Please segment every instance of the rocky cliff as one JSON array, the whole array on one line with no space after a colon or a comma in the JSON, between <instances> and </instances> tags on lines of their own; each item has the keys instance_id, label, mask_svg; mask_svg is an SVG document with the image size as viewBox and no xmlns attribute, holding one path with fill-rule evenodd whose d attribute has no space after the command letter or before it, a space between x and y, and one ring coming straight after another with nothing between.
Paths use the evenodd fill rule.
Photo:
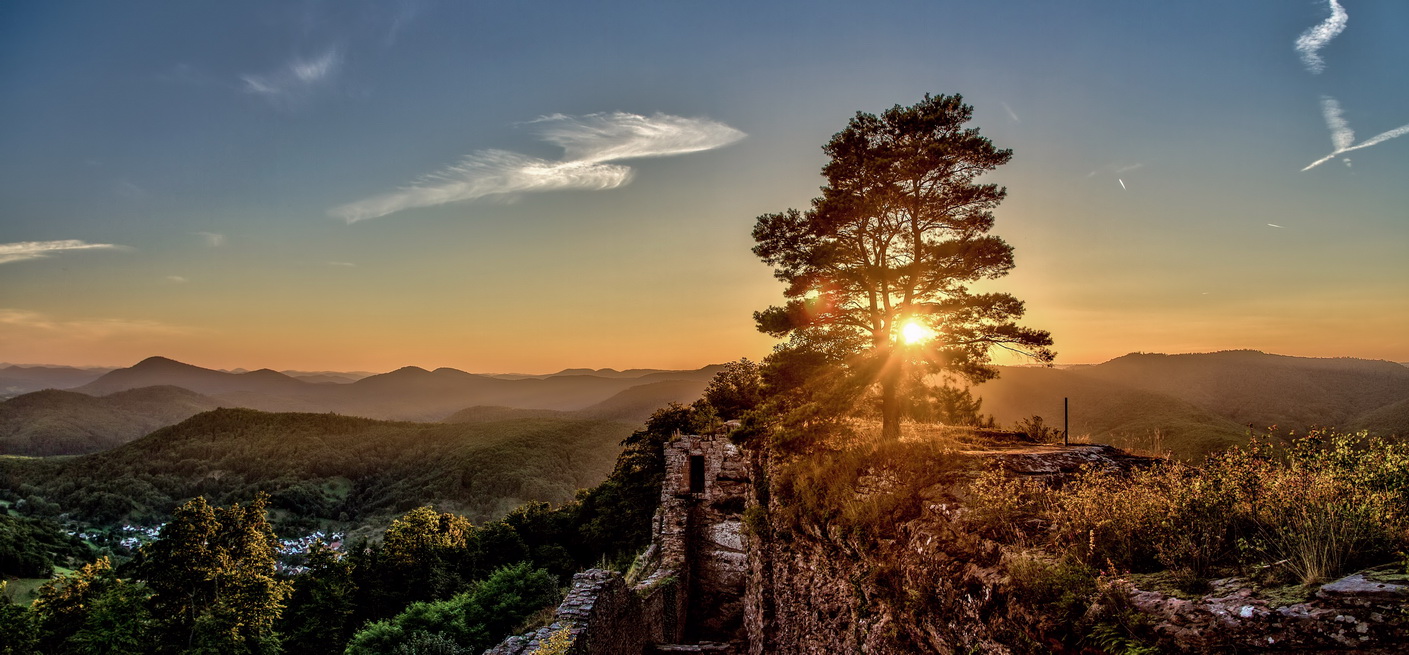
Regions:
<instances>
[{"instance_id":1,"label":"rocky cliff","mask_svg":"<svg viewBox=\"0 0 1409 655\"><path fill-rule=\"evenodd\" d=\"M799 490L783 464L743 450L719 436L686 436L667 446L666 477L651 544L627 578L605 570L580 573L553 624L488 651L496 655L547 653L579 655L686 652L772 654L927 653L1400 653L1409 641L1409 582L1401 571L1365 571L1289 598L1237 577L1219 580L1202 597L1166 590L1139 576L1066 574L1063 565L1037 551L975 529L965 489L978 471L997 469L1010 477L1059 484L1086 467L1125 470L1152 463L1109 447L1013 445L960 452L913 449L859 461L851 475L821 468L829 487L845 489L850 497L818 500L820 483ZM1130 640L1133 625L1146 639Z\"/></svg>"}]
</instances>

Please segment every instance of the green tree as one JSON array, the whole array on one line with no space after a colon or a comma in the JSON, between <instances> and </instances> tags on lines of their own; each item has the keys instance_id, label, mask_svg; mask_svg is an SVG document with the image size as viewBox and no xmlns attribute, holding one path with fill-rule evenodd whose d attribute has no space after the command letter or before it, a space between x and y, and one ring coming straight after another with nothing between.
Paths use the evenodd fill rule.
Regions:
<instances>
[{"instance_id":1,"label":"green tree","mask_svg":"<svg viewBox=\"0 0 1409 655\"><path fill-rule=\"evenodd\" d=\"M1012 247L989 233L994 223L993 209L1005 198L1006 189L976 179L1010 160L1012 151L996 148L974 128L965 128L973 113L960 96L927 96L914 106L896 106L878 116L860 112L823 147L830 160L822 170L827 182L810 209L760 215L753 232L756 253L786 284L786 303L754 314L760 330L778 338L792 337L791 347L842 351L847 375L861 379L878 393L884 438L899 438L902 413L901 388L907 381L922 385L927 375L942 374L979 383L995 376L990 349L1003 348L1049 363L1054 357L1050 334L1016 324L1024 312L1023 302L1005 293L974 293L970 284L1006 275L1013 266Z\"/></svg>"},{"instance_id":2,"label":"green tree","mask_svg":"<svg viewBox=\"0 0 1409 655\"><path fill-rule=\"evenodd\" d=\"M93 601L82 624L69 640L73 652L78 655L140 655L150 652L151 617L147 605L149 594L140 584L124 579L114 579L104 592Z\"/></svg>"},{"instance_id":3,"label":"green tree","mask_svg":"<svg viewBox=\"0 0 1409 655\"><path fill-rule=\"evenodd\" d=\"M190 646L194 640L192 629L197 619L209 605L214 591L211 586L217 564L212 545L218 527L213 509L199 496L174 509L172 519L164 525L157 540L144 547L138 554L139 574L153 592L151 604L154 616L158 617L159 640L165 650L179 652Z\"/></svg>"},{"instance_id":4,"label":"green tree","mask_svg":"<svg viewBox=\"0 0 1409 655\"><path fill-rule=\"evenodd\" d=\"M720 418L727 420L740 419L744 413L757 407L763 400L762 384L758 365L745 358L726 364L724 369L714 376L704 391L703 398L716 412Z\"/></svg>"},{"instance_id":5,"label":"green tree","mask_svg":"<svg viewBox=\"0 0 1409 655\"><path fill-rule=\"evenodd\" d=\"M462 516L447 512L439 512L429 506L423 506L412 510L394 520L385 532L381 554L384 573L400 590L390 590L390 601L394 611L413 601L437 600L450 597L466 583L458 575L457 559L461 557L473 530L471 522Z\"/></svg>"},{"instance_id":6,"label":"green tree","mask_svg":"<svg viewBox=\"0 0 1409 655\"><path fill-rule=\"evenodd\" d=\"M11 603L7 590L8 582L0 578L0 655L28 655L36 651L36 629L32 610L24 606Z\"/></svg>"},{"instance_id":7,"label":"green tree","mask_svg":"<svg viewBox=\"0 0 1409 655\"><path fill-rule=\"evenodd\" d=\"M155 542L143 549L139 569L153 594L151 605L162 635L160 647L165 652L208 653L277 653L280 644L274 628L289 591L289 584L276 576L277 542L266 517L268 495L262 494L248 504L213 509L199 496L178 508Z\"/></svg>"},{"instance_id":8,"label":"green tree","mask_svg":"<svg viewBox=\"0 0 1409 655\"><path fill-rule=\"evenodd\" d=\"M356 596L356 586L353 580L351 562L320 542L310 549L306 572L295 578L287 609L281 617L280 628L285 652L312 655L332 655L343 652L343 647L351 633L351 622Z\"/></svg>"},{"instance_id":9,"label":"green tree","mask_svg":"<svg viewBox=\"0 0 1409 655\"><path fill-rule=\"evenodd\" d=\"M447 600L414 603L392 619L371 623L354 635L346 650L349 655L377 655L406 652L452 652L479 653L505 637L530 615L559 601L556 577L542 569L533 569L527 562L497 569L486 579L476 583L468 590Z\"/></svg>"}]
</instances>

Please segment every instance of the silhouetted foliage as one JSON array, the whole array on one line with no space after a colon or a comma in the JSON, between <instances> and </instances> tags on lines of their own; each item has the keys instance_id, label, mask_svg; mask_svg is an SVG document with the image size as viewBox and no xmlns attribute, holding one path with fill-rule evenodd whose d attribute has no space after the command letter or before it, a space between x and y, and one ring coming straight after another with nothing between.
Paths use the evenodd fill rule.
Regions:
<instances>
[{"instance_id":1,"label":"silhouetted foliage","mask_svg":"<svg viewBox=\"0 0 1409 655\"><path fill-rule=\"evenodd\" d=\"M353 580L351 562L320 543L310 549L305 572L292 580L292 588L287 607L280 619L279 628L285 652L312 655L333 655L344 652L343 646L352 634L351 618L354 610L356 584Z\"/></svg>"},{"instance_id":2,"label":"silhouetted foliage","mask_svg":"<svg viewBox=\"0 0 1409 655\"><path fill-rule=\"evenodd\" d=\"M5 595L7 588L7 581L0 579L0 655L29 655L35 652L37 637L37 630L34 624L33 610L21 605L12 604Z\"/></svg>"},{"instance_id":3,"label":"silhouetted foliage","mask_svg":"<svg viewBox=\"0 0 1409 655\"><path fill-rule=\"evenodd\" d=\"M878 116L859 112L824 148L830 159L822 171L828 182L810 210L760 215L754 230L755 252L786 284L787 303L754 314L759 330L777 337L793 337L790 349L818 351L842 364L843 373L876 385L885 438L898 438L902 413L900 390L903 380L919 386L927 374L944 373L978 382L994 377L989 350L999 346L1049 363L1053 358L1049 333L1016 325L1025 308L1017 298L1001 293L971 294L969 283L1003 276L1013 267L1012 248L1000 238L988 234L994 223L992 211L1006 195L1006 189L976 182L977 177L1008 162L1012 151L997 149L974 128L964 129L973 112L958 96L928 96L911 107L896 106ZM925 327L934 339L907 342L902 333L911 322Z\"/></svg>"},{"instance_id":4,"label":"silhouetted foliage","mask_svg":"<svg viewBox=\"0 0 1409 655\"><path fill-rule=\"evenodd\" d=\"M762 402L763 396L762 381L758 365L745 358L725 364L725 369L716 374L711 380L703 395L703 400L710 405L721 419L728 420L739 419L747 412L753 410Z\"/></svg>"},{"instance_id":5,"label":"silhouetted foliage","mask_svg":"<svg viewBox=\"0 0 1409 655\"><path fill-rule=\"evenodd\" d=\"M109 559L102 558L70 575L55 580L42 587L33 608L37 629L39 651L47 653L102 654L137 654L150 652L152 624L147 605L149 594L147 590L129 580L117 577Z\"/></svg>"}]
</instances>

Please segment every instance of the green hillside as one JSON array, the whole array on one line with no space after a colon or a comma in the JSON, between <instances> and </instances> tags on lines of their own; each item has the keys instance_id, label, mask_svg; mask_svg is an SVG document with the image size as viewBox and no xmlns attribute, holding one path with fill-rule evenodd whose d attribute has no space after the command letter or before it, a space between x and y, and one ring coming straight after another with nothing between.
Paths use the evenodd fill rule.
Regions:
<instances>
[{"instance_id":1,"label":"green hillside","mask_svg":"<svg viewBox=\"0 0 1409 655\"><path fill-rule=\"evenodd\" d=\"M534 418L451 424L389 422L327 414L276 414L244 409L221 409L201 414L110 451L61 461L8 458L0 461L0 488L18 497L36 495L83 520L108 524L128 520L152 522L162 519L180 500L202 494L221 504L251 499L260 490L271 492L275 510L285 510L309 525L322 520L366 522L433 502L478 522L501 516L527 501L563 502L605 478L633 425L613 421Z\"/></svg>"},{"instance_id":2,"label":"green hillside","mask_svg":"<svg viewBox=\"0 0 1409 655\"><path fill-rule=\"evenodd\" d=\"M1312 358L1283 356L1247 350L1175 355L1133 353L1082 370L1083 374L1093 378L1179 398L1242 425L1263 429L1271 426L1302 431L1314 426L1345 427L1359 415L1409 398L1409 369L1393 362L1344 358Z\"/></svg>"},{"instance_id":3,"label":"green hillside","mask_svg":"<svg viewBox=\"0 0 1409 655\"><path fill-rule=\"evenodd\" d=\"M220 406L216 400L178 387L162 386L129 390L98 397L70 391L46 390L22 395L0 403L0 454L35 456L83 454L107 449L134 440L160 427L172 424Z\"/></svg>"},{"instance_id":4,"label":"green hillside","mask_svg":"<svg viewBox=\"0 0 1409 655\"><path fill-rule=\"evenodd\" d=\"M973 388L973 395L983 398L982 413L992 414L1001 425L1012 426L1018 421L1033 416L1042 416L1046 424L1061 429L1063 417L1063 398L1070 399L1070 430L1073 437L1086 436L1092 441L1148 451L1167 451L1178 457L1197 460L1208 453L1246 440L1246 427L1180 399L1092 378L1083 374L1085 369L1064 370L1033 367L1003 367L999 378Z\"/></svg>"},{"instance_id":5,"label":"green hillside","mask_svg":"<svg viewBox=\"0 0 1409 655\"><path fill-rule=\"evenodd\" d=\"M1405 438L1409 438L1409 397L1399 402L1388 404L1365 413L1351 420L1347 427L1355 431L1365 430L1375 434Z\"/></svg>"}]
</instances>

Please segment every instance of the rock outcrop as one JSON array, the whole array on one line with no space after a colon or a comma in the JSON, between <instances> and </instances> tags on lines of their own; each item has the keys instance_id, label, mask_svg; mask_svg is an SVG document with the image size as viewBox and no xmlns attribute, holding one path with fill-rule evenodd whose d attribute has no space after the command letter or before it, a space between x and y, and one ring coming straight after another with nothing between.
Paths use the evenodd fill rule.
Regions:
<instances>
[{"instance_id":1,"label":"rock outcrop","mask_svg":"<svg viewBox=\"0 0 1409 655\"><path fill-rule=\"evenodd\" d=\"M974 472L995 464L1012 476L1055 483L1084 469L1130 470L1153 462L1106 446L1011 445L998 449L956 453L969 463L941 475L938 482L918 490L920 509L878 538L826 527L774 530L766 503L774 473L761 454L745 452L720 435L682 436L665 448L666 473L650 546L638 560L630 582L615 572L592 570L579 574L551 624L533 633L508 639L485 655L617 655L641 653L722 653L760 655L883 653L977 653L1018 654L1102 652L1092 644L1070 645L1071 622L1082 617L1014 591L1011 547L976 534L965 518L963 484ZM1103 611L1100 603L1119 599L1124 616L1147 625L1165 651L1189 653L1402 653L1409 642L1409 578L1384 571L1367 571L1327 584L1295 602L1268 596L1246 580L1221 579L1205 597L1180 597L1141 587L1130 580L1102 579L1102 599L1085 612ZM863 476L856 485L857 503L906 485L892 474Z\"/></svg>"}]
</instances>

